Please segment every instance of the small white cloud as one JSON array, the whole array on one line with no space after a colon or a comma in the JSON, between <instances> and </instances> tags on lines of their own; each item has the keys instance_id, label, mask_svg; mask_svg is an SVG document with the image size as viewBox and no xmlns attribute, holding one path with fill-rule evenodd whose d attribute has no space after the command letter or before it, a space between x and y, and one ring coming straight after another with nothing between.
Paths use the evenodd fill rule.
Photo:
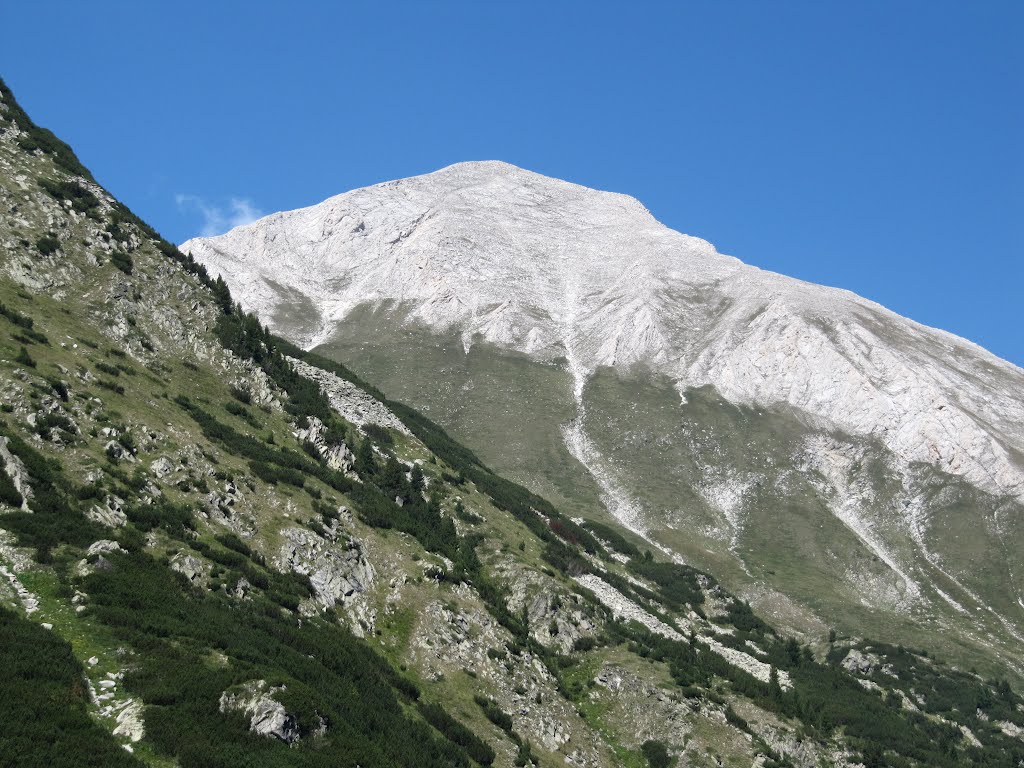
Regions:
<instances>
[{"instance_id":1,"label":"small white cloud","mask_svg":"<svg viewBox=\"0 0 1024 768\"><path fill-rule=\"evenodd\" d=\"M179 209L185 212L197 212L202 216L203 222L200 233L204 237L222 234L236 227L251 223L265 215L247 198L230 198L225 205L214 204L199 196L179 193L174 197Z\"/></svg>"}]
</instances>

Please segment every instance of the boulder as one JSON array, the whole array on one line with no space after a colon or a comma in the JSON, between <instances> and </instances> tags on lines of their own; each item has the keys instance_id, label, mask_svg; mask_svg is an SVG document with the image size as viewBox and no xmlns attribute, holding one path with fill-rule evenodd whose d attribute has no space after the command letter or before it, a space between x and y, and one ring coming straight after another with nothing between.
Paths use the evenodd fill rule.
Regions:
<instances>
[{"instance_id":1,"label":"boulder","mask_svg":"<svg viewBox=\"0 0 1024 768\"><path fill-rule=\"evenodd\" d=\"M22 461L8 449L8 438L0 436L0 471L4 471L8 475L16 489L23 499L21 510L29 511L28 501L32 496L32 490L29 480L29 476Z\"/></svg>"},{"instance_id":2,"label":"boulder","mask_svg":"<svg viewBox=\"0 0 1024 768\"><path fill-rule=\"evenodd\" d=\"M336 443L328 443L324 436L325 428L322 422L316 417L308 417L308 428L296 430L295 435L300 442L312 444L331 469L342 471L351 470L354 460L352 452L344 442Z\"/></svg>"},{"instance_id":3,"label":"boulder","mask_svg":"<svg viewBox=\"0 0 1024 768\"><path fill-rule=\"evenodd\" d=\"M364 555L361 544L355 539L349 538L331 542L311 531L298 528L288 528L281 532L286 542L282 545L277 561L282 570L292 571L309 576L318 602L325 608L350 601L354 597L367 591L375 576L373 568Z\"/></svg>"},{"instance_id":4,"label":"boulder","mask_svg":"<svg viewBox=\"0 0 1024 768\"><path fill-rule=\"evenodd\" d=\"M130 699L115 719L117 724L113 731L113 735L127 739L133 743L141 740L144 735L143 706L138 700Z\"/></svg>"},{"instance_id":5,"label":"boulder","mask_svg":"<svg viewBox=\"0 0 1024 768\"><path fill-rule=\"evenodd\" d=\"M250 716L250 731L263 736L277 738L290 745L301 738L297 720L282 704L273 698L274 694L285 690L285 686L271 687L263 680L255 680L234 687L224 692L219 700L219 708L222 713L235 712L243 712Z\"/></svg>"},{"instance_id":6,"label":"boulder","mask_svg":"<svg viewBox=\"0 0 1024 768\"><path fill-rule=\"evenodd\" d=\"M174 465L167 457L160 457L150 464L150 470L159 480L174 471Z\"/></svg>"},{"instance_id":7,"label":"boulder","mask_svg":"<svg viewBox=\"0 0 1024 768\"><path fill-rule=\"evenodd\" d=\"M123 508L123 501L119 498L115 496L108 496L102 505L94 505L91 509L86 512L86 517L94 522L114 528L124 526L127 522L127 518Z\"/></svg>"},{"instance_id":8,"label":"boulder","mask_svg":"<svg viewBox=\"0 0 1024 768\"><path fill-rule=\"evenodd\" d=\"M880 663L880 658L873 654L860 651L852 647L839 665L853 674L867 676L871 675Z\"/></svg>"},{"instance_id":9,"label":"boulder","mask_svg":"<svg viewBox=\"0 0 1024 768\"><path fill-rule=\"evenodd\" d=\"M185 576L190 582L194 584L203 582L209 574L210 566L206 561L199 557L185 553L179 553L170 560L170 568L175 571Z\"/></svg>"}]
</instances>

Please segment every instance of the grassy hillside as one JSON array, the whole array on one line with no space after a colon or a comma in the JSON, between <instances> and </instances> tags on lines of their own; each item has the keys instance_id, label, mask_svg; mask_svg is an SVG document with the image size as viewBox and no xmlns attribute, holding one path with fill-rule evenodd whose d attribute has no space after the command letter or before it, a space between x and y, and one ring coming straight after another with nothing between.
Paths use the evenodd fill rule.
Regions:
<instances>
[{"instance_id":1,"label":"grassy hillside","mask_svg":"<svg viewBox=\"0 0 1024 768\"><path fill-rule=\"evenodd\" d=\"M584 392L585 418L582 425L600 457L600 471L637 510L650 538L682 556L685 561L710 572L779 625L811 642L823 642L829 630L925 648L960 666L1023 679L1024 667L1018 648L1024 633L1024 610L1007 587L1016 572L1011 553L1024 548L1024 539L1007 521L1024 518L1017 504L972 489L960 480L922 466L909 483L892 470L886 449L877 443L815 429L794 413L734 406L709 389L688 392L685 404L671 382L640 370L629 373L604 369L593 374ZM479 342L466 351L457 330L443 337L406 321L400 308L374 310L365 306L352 312L318 353L346 363L394 397L409 402L443 425L500 472L549 499L568 514L613 524L595 476L570 453L561 428L577 417L568 370ZM865 499L853 513L854 524L872 531L915 584L916 595L849 523L839 499L849 496ZM807 462L807 440L830 440L843 468L833 477ZM906 506L920 503L924 534L907 524ZM921 543L934 557L924 558Z\"/></svg>"},{"instance_id":2,"label":"grassy hillside","mask_svg":"<svg viewBox=\"0 0 1024 768\"><path fill-rule=\"evenodd\" d=\"M386 400L338 364L296 351L235 307L228 292L94 183L65 145L44 139L4 89L0 120L0 538L0 659L5 672L0 721L0 765L293 766L764 765L1012 766L1024 758L1022 702L1006 682L955 671L918 652L844 637L814 650L773 629L705 572L657 560L613 528L580 525L543 498L500 476L420 412ZM295 356L317 367L314 379L301 374Z\"/></svg>"}]
</instances>

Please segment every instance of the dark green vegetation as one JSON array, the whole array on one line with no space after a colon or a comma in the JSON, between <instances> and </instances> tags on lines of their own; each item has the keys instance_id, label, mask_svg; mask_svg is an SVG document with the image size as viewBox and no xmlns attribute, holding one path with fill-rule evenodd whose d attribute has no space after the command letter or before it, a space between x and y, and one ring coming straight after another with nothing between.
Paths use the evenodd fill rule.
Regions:
<instances>
[{"instance_id":1,"label":"dark green vegetation","mask_svg":"<svg viewBox=\"0 0 1024 768\"><path fill-rule=\"evenodd\" d=\"M0 606L0 759L2 768L30 768L34 766L46 766L50 768L127 767L142 765L117 745L106 731L88 716L86 706L88 695L81 666L72 654L70 646L50 631Z\"/></svg>"},{"instance_id":2,"label":"dark green vegetation","mask_svg":"<svg viewBox=\"0 0 1024 768\"><path fill-rule=\"evenodd\" d=\"M115 251L111 256L111 263L118 269L126 274L132 274L133 270L133 262L131 256L119 251Z\"/></svg>"},{"instance_id":3,"label":"dark green vegetation","mask_svg":"<svg viewBox=\"0 0 1024 768\"><path fill-rule=\"evenodd\" d=\"M523 356L499 353L483 344L476 344L466 353L457 332L440 337L407 322L399 306L390 310L355 309L328 343L314 350L320 357L340 361L357 375L376 384L392 398L407 403L429 417L501 475L538 493L567 515L587 517L589 511L602 508L596 483L565 449L559 427L576 416L571 380L561 366L537 364ZM277 318L279 328L289 328Z\"/></svg>"},{"instance_id":4,"label":"dark green vegetation","mask_svg":"<svg viewBox=\"0 0 1024 768\"><path fill-rule=\"evenodd\" d=\"M32 512L17 511L4 515L4 527L17 535L21 545L34 548L38 561L45 563L51 562L54 548L64 543L83 548L103 537L104 528L86 519L82 513L81 504L61 468L59 461L45 457L5 424L0 421L0 436L7 437L9 450L22 461L31 478L34 495Z\"/></svg>"},{"instance_id":5,"label":"dark green vegetation","mask_svg":"<svg viewBox=\"0 0 1024 768\"><path fill-rule=\"evenodd\" d=\"M669 768L672 762L671 758L666 747L662 742L654 740L649 740L642 745L641 750L648 762L650 768Z\"/></svg>"},{"instance_id":6,"label":"dark green vegetation","mask_svg":"<svg viewBox=\"0 0 1024 768\"><path fill-rule=\"evenodd\" d=\"M69 203L75 211L89 215L94 218L98 216L97 211L101 205L98 198L90 191L78 183L66 180L58 181L51 179L42 179L39 183L42 188L58 201Z\"/></svg>"},{"instance_id":7,"label":"dark green vegetation","mask_svg":"<svg viewBox=\"0 0 1024 768\"><path fill-rule=\"evenodd\" d=\"M310 622L300 627L272 603L260 599L244 604L231 604L227 596L198 592L144 553L114 556L114 569L87 577L84 586L94 598L96 615L143 656L142 666L128 677L125 685L149 704L146 711L147 734L156 746L186 766L235 766L240 755L264 765L439 766L470 765L461 747L432 733L427 723L407 718L400 704L418 699L418 687L404 679L363 642L327 622ZM248 733L236 718L224 717L217 710L222 691L258 677L286 687L279 699L296 716L301 739L297 747ZM212 647L232 662L228 665L212 663L207 656ZM478 748L460 731L453 736ZM313 735L326 724L324 736Z\"/></svg>"},{"instance_id":8,"label":"dark green vegetation","mask_svg":"<svg viewBox=\"0 0 1024 768\"><path fill-rule=\"evenodd\" d=\"M1015 766L1024 756L1024 747L992 727L983 727L973 709L946 707L941 714L956 723L989 732L989 747L962 749L962 735L956 725L937 723L923 715L892 706L892 699L867 690L833 658L831 663L815 663L808 649L778 634L741 601L732 598L722 622L736 630L720 639L742 651L748 639L765 649L769 663L792 674L793 689L783 692L775 679L765 684L708 650L698 639L689 644L660 638L635 625L611 624L621 640L630 641L641 655L667 662L677 683L685 690L711 687L714 678L728 680L734 689L768 710L801 721L810 732L829 737L841 729L865 758L898 768L915 765L942 766L981 765ZM649 555L632 558L628 569L656 585L656 595L592 566L576 553L577 545L594 551L600 548L593 536L579 537L574 523L562 528L563 518L548 504L526 490L491 473L473 453L450 438L440 427L401 403L385 401L428 447L490 496L497 507L510 511L547 544L546 559L558 568L577 573L594 572L656 615L658 602L681 612L691 608L699 612L704 599L700 579L713 586L714 579L687 566L655 561ZM637 553L636 548L607 525L588 523L588 528L622 553ZM357 383L359 379L339 364L293 349L295 355ZM488 717L500 725L505 722L498 711L483 705ZM1004 684L974 682L991 695ZM535 508L552 515L546 526L539 521ZM730 722L746 730L746 723L733 713ZM948 681L947 670L933 673ZM775 754L777 765L787 762Z\"/></svg>"},{"instance_id":9,"label":"dark green vegetation","mask_svg":"<svg viewBox=\"0 0 1024 768\"><path fill-rule=\"evenodd\" d=\"M1024 720L1017 706L1022 702L1005 681L982 682L978 678L949 670L905 650L875 645L873 651L890 650L894 655L883 654L884 662L894 661L901 671L899 688L909 694L931 689L932 703L924 712L902 708L900 695L884 690L893 683L891 677L879 671L873 678L883 687L869 691L839 665L848 649L836 649L824 663L815 661L808 649L791 638L781 638L759 621L750 629L738 628L732 644L740 647L747 639L761 646L774 670L788 671L793 687L783 691L775 674L765 683L710 652L700 638L691 637L689 642L671 640L652 634L638 625L612 625L615 633L640 655L667 663L677 684L690 696L719 678L764 709L800 721L808 734L822 739L841 730L851 745L871 764L901 768L920 765L938 768L960 766L1016 766L1024 757L1024 746L988 723L995 719ZM987 737L984 747L964 747L959 724ZM746 722L728 708L727 719L742 730L750 730ZM787 765L786 760L775 754L775 764ZM928 715L940 715L945 722Z\"/></svg>"},{"instance_id":10,"label":"dark green vegetation","mask_svg":"<svg viewBox=\"0 0 1024 768\"><path fill-rule=\"evenodd\" d=\"M513 742L518 747L514 766L526 766L535 760L529 741L524 740L513 728L513 722L511 717L501 709L499 705L491 699L481 696L475 696L474 700L481 709L488 720L503 731Z\"/></svg>"},{"instance_id":11,"label":"dark green vegetation","mask_svg":"<svg viewBox=\"0 0 1024 768\"><path fill-rule=\"evenodd\" d=\"M272 571L242 541L226 534L213 546L191 540L192 521L187 511L166 505L131 510L128 524L116 537L128 555L106 554L108 566L79 582L92 597L91 615L111 629L137 652L142 662L124 683L146 702L147 736L158 749L176 758L181 766L234 766L243 752L274 765L376 765L445 766L470 764L461 743L481 754L480 745L450 727L455 743L431 734L426 724L404 716L400 702L418 699L418 687L402 677L368 646L335 625L312 621L301 627L280 606L293 610L309 593L308 581ZM105 530L84 518L81 507L96 491L74 487L56 461L47 459L4 426L10 450L24 463L36 492L31 513L11 512L4 516L4 525L18 536L20 545L34 547L41 562L52 562L71 586L70 562L83 547L104 536ZM303 749L251 735L236 718L223 717L218 713L219 695L230 686L258 677L286 687L285 702L298 716ZM224 593L198 590L144 553L143 531L159 527L239 576L245 576L262 594L250 602L235 604ZM64 746L67 756L83 755L99 736L86 728L81 739L71 734ZM212 648L231 664L209 664ZM310 734L326 722L329 734L315 739ZM344 745L344 758L329 749L331 744ZM43 670L27 671L28 683ZM26 760L18 765L45 764Z\"/></svg>"},{"instance_id":12,"label":"dark green vegetation","mask_svg":"<svg viewBox=\"0 0 1024 768\"><path fill-rule=\"evenodd\" d=\"M791 672L794 687L783 693L777 681L761 682L707 650L699 640L686 644L654 636L639 628L612 624L623 640L630 640L643 656L667 662L677 683L685 689L711 687L714 678L728 680L734 689L766 709L801 721L810 731L828 737L841 727L864 757L877 755L895 768L920 764L939 767L963 765L959 728L894 708L889 700L865 689L850 675L834 665L816 663L794 640L781 638L745 604L733 598L723 621L736 631L724 639L742 651L747 640L760 643L774 667ZM659 602L676 610L699 609L704 599L699 578L714 585L714 580L686 566L654 561L649 555L632 559L629 568L658 587L654 595L590 565L579 553L580 549L595 553L603 549L591 533L560 515L547 501L489 471L475 455L451 439L439 426L402 404L385 400L431 451L488 495L497 507L510 512L546 544L545 558L555 567L574 573L595 572L655 613ZM292 484L301 486L303 470L356 500L361 518L375 527L394 527L413 535L429 550L444 554L458 564L454 578L466 578L486 597L494 588L483 577L470 540L460 540L434 500L425 500L391 458L381 465L372 449L369 435L359 443L356 466L363 483L358 486L340 477L325 475L326 468L286 449L275 449L236 433L193 406L190 411L209 438L221 440L228 450L268 462L263 465L276 482L281 473L293 472ZM292 396L289 408L301 419L316 415L330 425L335 418L322 395L288 367L283 355L293 355L350 380L359 380L342 366L297 349L271 336L254 318L235 310L222 316L217 332L225 345L260 364L272 379ZM971 764L1011 766L1024 757L1024 750L1000 733L990 734L997 749L967 748ZM515 620L502 609L499 594L487 602L501 622L527 645L533 645ZM511 719L487 699L481 701L485 716L513 737ZM609 528L597 528L611 544L629 550L631 545ZM729 709L729 722L746 731L746 722ZM541 649L532 648L554 668L558 663ZM964 724L978 726L976 715ZM396 496L408 502L400 506L393 501Z\"/></svg>"},{"instance_id":13,"label":"dark green vegetation","mask_svg":"<svg viewBox=\"0 0 1024 768\"><path fill-rule=\"evenodd\" d=\"M419 710L424 719L453 742L464 748L469 756L478 763L485 766L493 764L495 753L490 747L471 731L449 715L442 706L435 703L428 704L420 703Z\"/></svg>"},{"instance_id":14,"label":"dark green vegetation","mask_svg":"<svg viewBox=\"0 0 1024 768\"><path fill-rule=\"evenodd\" d=\"M51 156L56 166L69 173L81 176L91 180L92 176L88 169L82 165L75 154L67 144L59 139L49 130L36 125L19 105L4 81L0 77L0 96L7 108L6 118L17 125L26 135L18 141L22 149L28 151L41 151Z\"/></svg>"}]
</instances>

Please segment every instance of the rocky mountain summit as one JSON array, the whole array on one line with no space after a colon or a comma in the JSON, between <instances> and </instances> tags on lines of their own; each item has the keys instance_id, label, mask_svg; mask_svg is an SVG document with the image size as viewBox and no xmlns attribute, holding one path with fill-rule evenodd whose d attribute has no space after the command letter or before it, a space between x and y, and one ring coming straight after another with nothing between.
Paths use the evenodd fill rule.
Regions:
<instances>
[{"instance_id":1,"label":"rocky mountain summit","mask_svg":"<svg viewBox=\"0 0 1024 768\"><path fill-rule=\"evenodd\" d=\"M457 329L467 348L478 339L543 360L565 357L579 390L596 368L644 365L669 377L681 393L710 384L730 402L768 407L785 404L818 421L858 436L879 438L902 463L926 462L994 494L1024 495L1024 398L1024 371L955 336L916 324L856 295L765 272L718 253L710 243L665 228L635 199L551 179L501 162L469 162L421 176L348 192L309 208L271 215L221 236L187 241L180 248L223 277L251 310L310 347L329 340L336 326L360 305L393 303L403 308L409 319L439 330ZM285 318L307 307L303 334L296 333Z\"/></svg>"},{"instance_id":2,"label":"rocky mountain summit","mask_svg":"<svg viewBox=\"0 0 1024 768\"><path fill-rule=\"evenodd\" d=\"M1024 673L1017 649L1024 637L1024 516L1024 371L963 339L913 322L854 294L762 271L662 225L635 199L551 179L501 162L471 162L346 193L308 208L274 214L220 236L190 240L180 247L225 280L242 303L291 341L343 362L382 388L426 410L495 467L584 517L617 521L675 558L709 569L794 630L818 632L822 622L865 633L887 626L893 641L920 642L938 622L969 644ZM851 602L870 612L850 614Z\"/></svg>"}]
</instances>

